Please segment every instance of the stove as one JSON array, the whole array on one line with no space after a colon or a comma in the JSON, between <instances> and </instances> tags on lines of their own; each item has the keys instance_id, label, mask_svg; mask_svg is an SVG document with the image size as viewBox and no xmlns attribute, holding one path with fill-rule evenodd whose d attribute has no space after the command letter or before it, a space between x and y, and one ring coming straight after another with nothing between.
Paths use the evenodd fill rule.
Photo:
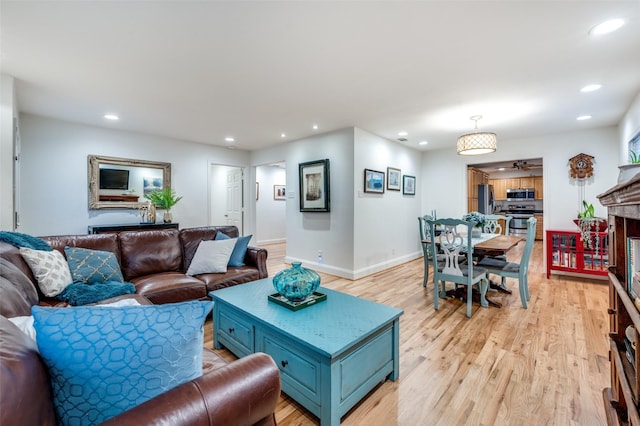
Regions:
<instances>
[{"instance_id":1,"label":"stove","mask_svg":"<svg viewBox=\"0 0 640 426\"><path fill-rule=\"evenodd\" d=\"M505 214L512 217L509 226L509 233L515 235L526 235L527 231L527 221L529 218L534 216L535 210L535 205L529 204L514 204L512 205L508 205Z\"/></svg>"}]
</instances>

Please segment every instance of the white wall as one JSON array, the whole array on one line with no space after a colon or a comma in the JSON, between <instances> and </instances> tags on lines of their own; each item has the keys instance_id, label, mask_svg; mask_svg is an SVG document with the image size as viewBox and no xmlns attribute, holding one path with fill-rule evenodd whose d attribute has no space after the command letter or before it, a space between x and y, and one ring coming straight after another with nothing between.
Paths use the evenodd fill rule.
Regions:
<instances>
[{"instance_id":1,"label":"white wall","mask_svg":"<svg viewBox=\"0 0 640 426\"><path fill-rule=\"evenodd\" d=\"M421 214L421 192L418 192L421 186L421 157L420 153L399 143L382 138L361 129L355 128L353 179L355 184L353 192L354 202L354 277L358 278L416 258L422 255L419 240L417 217ZM400 169L402 175L416 176L416 195L403 195L403 191L386 190L387 166ZM364 192L364 168L383 172L385 176L385 192L381 194Z\"/></svg>"},{"instance_id":2,"label":"white wall","mask_svg":"<svg viewBox=\"0 0 640 426\"><path fill-rule=\"evenodd\" d=\"M88 210L87 158L89 154L166 162L172 163L172 186L183 198L172 210L174 219L182 228L208 225L209 212L207 179L211 162L248 168L249 152L234 150L167 138L77 124L26 114L19 116L22 145L21 193L22 199L22 223L18 231L35 235L76 234L87 233L87 225L106 224L135 223L141 221L137 210ZM249 204L245 195L245 205L253 208L253 203Z\"/></svg>"},{"instance_id":3,"label":"white wall","mask_svg":"<svg viewBox=\"0 0 640 426\"><path fill-rule=\"evenodd\" d=\"M0 230L10 231L14 230L14 207L13 190L14 150L14 118L17 117L17 111L15 97L15 83L14 78L5 74L1 74L0 77Z\"/></svg>"},{"instance_id":4,"label":"white wall","mask_svg":"<svg viewBox=\"0 0 640 426\"><path fill-rule=\"evenodd\" d=\"M286 185L287 179L287 174L285 169L277 166L268 166L256 166L256 180L259 184L259 198L255 201L256 207L256 240L258 244L265 244L279 242L284 242L286 239L286 200L274 200L274 185Z\"/></svg>"},{"instance_id":5,"label":"white wall","mask_svg":"<svg viewBox=\"0 0 640 426\"><path fill-rule=\"evenodd\" d=\"M619 165L629 164L629 156L628 143L631 139L634 136L640 132L640 91L636 96L629 109L621 121L619 126L620 144L620 154Z\"/></svg>"},{"instance_id":6,"label":"white wall","mask_svg":"<svg viewBox=\"0 0 640 426\"><path fill-rule=\"evenodd\" d=\"M606 217L606 211L597 200L596 196L616 184L618 173L618 132L615 126L584 131L554 134L533 138L524 138L516 140L501 140L498 134L498 149L496 153L482 156L482 162L504 161L516 158L543 158L544 198L544 229L566 229L573 230L575 226L572 222L581 206L580 192L577 183L569 177L568 160L581 152L595 157L594 176L585 183L585 198L595 206L596 215ZM454 141L450 149L423 152L422 179L423 211L437 210L438 217L461 217L467 210L467 199L466 164L470 162L479 163L479 157L457 156Z\"/></svg>"}]
</instances>

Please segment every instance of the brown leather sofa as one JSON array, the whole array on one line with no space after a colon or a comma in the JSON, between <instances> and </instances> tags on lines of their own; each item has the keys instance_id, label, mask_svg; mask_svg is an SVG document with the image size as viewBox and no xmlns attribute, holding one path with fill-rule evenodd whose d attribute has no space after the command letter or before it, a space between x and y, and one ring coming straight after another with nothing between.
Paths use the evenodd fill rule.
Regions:
<instances>
[{"instance_id":1,"label":"brown leather sofa","mask_svg":"<svg viewBox=\"0 0 640 426\"><path fill-rule=\"evenodd\" d=\"M244 260L245 266L237 267L228 267L227 273L217 273L189 276L185 274L201 241L214 240L217 232L221 232L232 238L238 237L238 229L234 226L217 226L213 227L186 228L179 231L175 229L148 230L101 234L53 236L40 237L64 255L64 247L68 246L113 252L118 259L125 281L133 283L136 288L136 293L144 296L154 304L173 303L182 301L208 299L208 293L215 290L268 277L266 264L267 250L248 246ZM0 257L8 260L20 268L31 280L38 291L37 282L17 248L9 244L0 242ZM57 304L54 300L48 299L40 293L40 303Z\"/></svg>"},{"instance_id":2,"label":"brown leather sofa","mask_svg":"<svg viewBox=\"0 0 640 426\"><path fill-rule=\"evenodd\" d=\"M262 353L253 354L228 364L212 350L203 349L203 375L168 391L103 423L109 425L276 425L274 412L280 393L280 378L278 369L271 357ZM9 317L30 315L32 305L38 304L38 295L29 279L14 264L0 258L0 390L0 425L56 425L56 418L48 371L37 350L35 342L8 320ZM151 303L141 295L128 295L119 297L135 298L141 304Z\"/></svg>"}]
</instances>

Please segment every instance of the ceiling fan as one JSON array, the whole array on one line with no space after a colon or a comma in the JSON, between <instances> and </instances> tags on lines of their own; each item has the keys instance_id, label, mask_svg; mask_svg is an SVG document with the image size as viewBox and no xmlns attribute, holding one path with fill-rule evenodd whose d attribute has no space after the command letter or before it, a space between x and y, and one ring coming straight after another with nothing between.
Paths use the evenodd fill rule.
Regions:
<instances>
[{"instance_id":1,"label":"ceiling fan","mask_svg":"<svg viewBox=\"0 0 640 426\"><path fill-rule=\"evenodd\" d=\"M513 163L512 169L523 170L528 170L534 168L540 168L543 166L540 164L530 164L526 161L522 160L518 160Z\"/></svg>"}]
</instances>

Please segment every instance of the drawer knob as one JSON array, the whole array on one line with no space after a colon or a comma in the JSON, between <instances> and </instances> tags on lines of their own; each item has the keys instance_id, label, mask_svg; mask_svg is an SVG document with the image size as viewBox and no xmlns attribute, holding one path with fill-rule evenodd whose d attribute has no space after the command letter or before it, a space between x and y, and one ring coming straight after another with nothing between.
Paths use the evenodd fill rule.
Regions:
<instances>
[{"instance_id":1,"label":"drawer knob","mask_svg":"<svg viewBox=\"0 0 640 426\"><path fill-rule=\"evenodd\" d=\"M283 368L287 366L288 365L288 361L287 360L283 360L282 359L281 364Z\"/></svg>"},{"instance_id":2,"label":"drawer knob","mask_svg":"<svg viewBox=\"0 0 640 426\"><path fill-rule=\"evenodd\" d=\"M230 334L233 334L235 330L234 328L229 328L229 330L228 330Z\"/></svg>"}]
</instances>

